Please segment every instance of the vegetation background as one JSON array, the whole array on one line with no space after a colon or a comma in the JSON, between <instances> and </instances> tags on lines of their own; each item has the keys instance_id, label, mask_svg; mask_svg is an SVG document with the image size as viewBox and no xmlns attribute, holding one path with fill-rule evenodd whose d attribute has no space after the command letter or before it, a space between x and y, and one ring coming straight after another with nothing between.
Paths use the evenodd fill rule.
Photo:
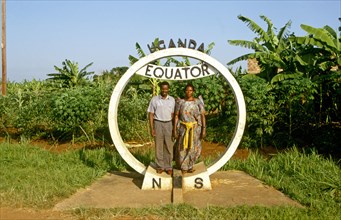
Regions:
<instances>
[{"instance_id":1,"label":"vegetation background","mask_svg":"<svg viewBox=\"0 0 341 220\"><path fill-rule=\"evenodd\" d=\"M257 36L251 40L228 40L230 44L254 49L254 53L246 54L229 62L228 65L244 60L256 60L260 69L258 74L249 74L239 68L231 71L239 83L245 96L247 111L247 126L241 146L248 148L271 146L278 148L285 148L295 145L307 148L316 148L321 153L340 157L340 106L341 100L340 77L340 34L328 26L317 28L301 24L302 29L307 32L307 36L296 36L288 31L290 21L278 31L266 16L260 16L269 27L266 31L246 16L237 17L248 26ZM92 144L111 144L111 139L108 130L107 120L108 104L113 88L128 67L117 67L92 77L93 73L86 70L92 63L80 69L78 63L66 59L60 67L54 66L57 72L49 74L50 78L44 81L25 81L21 83L8 83L8 96L1 97L0 110L1 133L9 139L13 138L25 141L42 138L52 142L69 141L87 141ZM207 141L228 144L234 132L236 113L236 108L233 92L224 78L219 75L191 81L196 88L196 95L204 98L208 121L208 130ZM122 137L126 141L134 141L143 142L150 141L146 111L148 103L152 96L157 94L159 80L146 78L136 75L130 81L122 95L119 106L119 125ZM192 61L187 58L180 60L169 58L165 60L157 60L155 64L170 66L190 66ZM182 98L185 81L171 82L171 95ZM139 57L129 56L131 64L146 55L137 42L136 47ZM204 51L209 55L214 46L212 42ZM157 37L154 43L158 44Z\"/></svg>"},{"instance_id":2,"label":"vegetation background","mask_svg":"<svg viewBox=\"0 0 341 220\"><path fill-rule=\"evenodd\" d=\"M341 96L341 51L340 30L336 31L327 26L317 28L302 24L301 28L308 33L304 36L296 36L288 31L290 21L278 31L266 16L260 16L269 28L264 29L247 17L239 16L240 20L245 23L256 36L250 40L228 40L230 44L253 49L254 53L246 54L231 61L227 65L233 64L243 60L256 60L261 70L256 74L250 74L240 69L230 70L240 85L245 97L247 112L247 124L240 148L257 149L273 147L279 150L288 150L294 148L293 152L280 154L270 160L251 155L246 162L230 163L223 169L235 168L244 170L274 186L309 207L308 211L288 211L288 216L294 213L317 216L324 212L328 217L340 215L340 200L341 116L340 112ZM47 74L51 77L43 81L25 81L20 83L12 82L8 83L8 94L0 98L0 132L6 143L1 144L1 175L7 181L0 181L1 201L13 205L17 200L21 205L43 207L42 201L47 201L48 207L56 201L74 192L76 188L86 185L109 170L129 169L113 149L108 127L108 107L111 94L115 85L129 67L116 67L97 76L87 71L91 63L80 70L77 63L66 59L61 67L55 66L56 73ZM233 92L223 77L218 75L190 81L196 87L196 95L203 97L207 114L207 134L206 141L228 145L233 135L237 113ZM127 142L147 143L152 141L149 132L146 109L152 96L158 93L158 80L150 79L135 75L129 82L120 98L118 121L122 138ZM57 175L59 179L45 180L46 183L59 182L66 184L65 191L59 191L55 185L46 185L41 195L36 195L24 185L18 183L20 176L25 176L29 172L48 177L46 169L54 169L59 167L68 171L74 177ZM86 150L72 151L58 156L27 146L32 140L47 140L53 147L64 142L86 142L88 146L99 147L93 151ZM156 60L157 65L188 66L192 61L187 58L179 59ZM171 95L182 98L185 81L180 82L171 82ZM153 152L135 153L137 158L147 164L153 159ZM132 56L128 57L132 64L145 55L138 43L136 43L138 58ZM174 209L169 207L163 208L166 217ZM269 216L276 216L279 210L269 209ZM214 47L212 42L204 52L209 54ZM92 212L82 210L77 215L92 215ZM240 208L247 217L251 209ZM29 184L38 184L35 178L27 180ZM193 208L177 207L185 213ZM21 142L19 146L11 146L12 142ZM27 167L18 173L17 167ZM206 210L207 217L212 210ZM83 164L90 166L84 170ZM225 212L234 212L228 208ZM156 37L155 44L159 43Z\"/></svg>"}]
</instances>

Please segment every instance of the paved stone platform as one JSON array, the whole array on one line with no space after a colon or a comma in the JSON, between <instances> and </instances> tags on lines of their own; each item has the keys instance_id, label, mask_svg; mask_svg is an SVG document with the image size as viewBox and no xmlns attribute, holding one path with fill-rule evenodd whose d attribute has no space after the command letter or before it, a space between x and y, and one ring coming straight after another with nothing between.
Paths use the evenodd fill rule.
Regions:
<instances>
[{"instance_id":1,"label":"paved stone platform","mask_svg":"<svg viewBox=\"0 0 341 220\"><path fill-rule=\"evenodd\" d=\"M87 188L81 189L69 198L57 204L53 210L68 210L81 207L86 208L107 208L126 207L137 208L157 206L173 203L172 197L173 190L141 190L141 188L144 176L135 172L113 172L107 174ZM182 193L181 201L173 201L177 204L183 202L199 208L210 206L215 206L228 207L241 205L278 206L293 206L302 207L300 204L292 200L284 194L241 171L234 171L220 171L215 173L210 176L212 190L193 190L181 191L177 190L177 194Z\"/></svg>"}]
</instances>

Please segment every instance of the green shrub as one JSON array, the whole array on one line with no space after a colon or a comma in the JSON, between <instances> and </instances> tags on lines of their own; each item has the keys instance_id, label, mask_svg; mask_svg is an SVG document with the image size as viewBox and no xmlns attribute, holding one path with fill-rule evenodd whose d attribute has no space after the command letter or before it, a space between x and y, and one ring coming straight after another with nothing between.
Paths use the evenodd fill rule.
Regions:
<instances>
[{"instance_id":1,"label":"green shrub","mask_svg":"<svg viewBox=\"0 0 341 220\"><path fill-rule=\"evenodd\" d=\"M70 135L70 134L79 136L84 133L88 134L89 132L93 137L97 127L91 128L89 124L94 126L100 124L104 122L106 118L104 112L107 112L107 108L104 102L108 100L106 94L97 88L88 86L90 87L78 87L70 89L61 89L55 92L54 96L52 98L52 106L51 117L55 125L55 129L64 133ZM83 129L88 127L87 131Z\"/></svg>"},{"instance_id":2,"label":"green shrub","mask_svg":"<svg viewBox=\"0 0 341 220\"><path fill-rule=\"evenodd\" d=\"M272 144L278 147L286 147L291 146L294 144L298 144L302 145L308 142L311 137L311 126L317 123L315 117L313 101L314 100L314 96L317 92L316 88L316 84L309 79L305 78L294 78L296 79L284 80L274 85L273 92L276 97L277 109L278 115L274 131L275 134L272 141Z\"/></svg>"},{"instance_id":3,"label":"green shrub","mask_svg":"<svg viewBox=\"0 0 341 220\"><path fill-rule=\"evenodd\" d=\"M139 94L134 87L127 87L124 94L121 98L118 108L118 123L122 138L127 141L131 140L145 142L150 141L150 137L149 124L147 114L147 110L151 96L145 93Z\"/></svg>"},{"instance_id":4,"label":"green shrub","mask_svg":"<svg viewBox=\"0 0 341 220\"><path fill-rule=\"evenodd\" d=\"M252 75L246 75L240 78L237 78L244 94L246 106L247 118L247 122L245 131L242 143L244 147L261 147L268 143L270 138L273 133L274 126L276 122L279 109L272 91L272 87L263 79L259 77Z\"/></svg>"}]
</instances>

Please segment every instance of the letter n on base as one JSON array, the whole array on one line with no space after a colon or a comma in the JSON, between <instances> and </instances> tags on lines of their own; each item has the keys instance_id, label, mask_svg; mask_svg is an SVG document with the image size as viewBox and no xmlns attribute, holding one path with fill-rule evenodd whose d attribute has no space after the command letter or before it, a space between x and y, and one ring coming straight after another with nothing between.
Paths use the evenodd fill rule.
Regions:
<instances>
[{"instance_id":1,"label":"letter n on base","mask_svg":"<svg viewBox=\"0 0 341 220\"><path fill-rule=\"evenodd\" d=\"M158 174L155 169L151 166L148 166L148 167L145 173L143 182L141 190L171 190L172 188L172 177L166 174L167 173Z\"/></svg>"}]
</instances>

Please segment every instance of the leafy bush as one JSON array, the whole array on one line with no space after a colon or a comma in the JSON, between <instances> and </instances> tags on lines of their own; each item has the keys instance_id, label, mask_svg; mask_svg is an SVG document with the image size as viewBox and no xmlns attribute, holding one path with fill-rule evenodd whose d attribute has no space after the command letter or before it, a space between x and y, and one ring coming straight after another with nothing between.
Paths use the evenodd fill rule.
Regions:
<instances>
[{"instance_id":1,"label":"leafy bush","mask_svg":"<svg viewBox=\"0 0 341 220\"><path fill-rule=\"evenodd\" d=\"M220 111L225 107L226 103L224 102L226 97L232 94L228 90L228 86L226 80L219 75L207 77L189 81L181 81L171 84L171 89L170 94L176 97L184 98L185 93L184 90L187 84L190 83L194 86L195 90L195 96L198 97L201 95L204 101L205 105L205 109L207 113L214 113Z\"/></svg>"},{"instance_id":2,"label":"leafy bush","mask_svg":"<svg viewBox=\"0 0 341 220\"><path fill-rule=\"evenodd\" d=\"M98 91L90 87L82 87L84 88L67 89L63 90L59 90L52 98L52 104L53 102L52 111L52 118L55 124L56 129L60 131L67 132L79 132L81 126L85 124L88 120L92 119L96 119L96 116L101 109L101 105L98 105L98 101L100 101L100 94L98 94Z\"/></svg>"},{"instance_id":3,"label":"leafy bush","mask_svg":"<svg viewBox=\"0 0 341 220\"><path fill-rule=\"evenodd\" d=\"M56 139L68 139L73 135L79 136L86 135L88 139L94 140L98 131L107 130L107 113L110 94L112 87L99 84L95 87L94 85L67 89L53 87L50 83L44 81L39 83L39 87L33 85L37 84L37 80L32 82L16 83L9 83L9 91L7 97L1 97L1 102L0 106L2 127L6 130L13 128L18 129L18 134L28 137L40 137Z\"/></svg>"},{"instance_id":4,"label":"leafy bush","mask_svg":"<svg viewBox=\"0 0 341 220\"><path fill-rule=\"evenodd\" d=\"M151 96L145 93L138 94L136 89L133 87L127 87L124 94L121 98L118 108L118 123L121 134L123 139L126 140L143 141L141 142L150 141L150 137L149 124L147 116L147 110L149 102Z\"/></svg>"},{"instance_id":5,"label":"leafy bush","mask_svg":"<svg viewBox=\"0 0 341 220\"><path fill-rule=\"evenodd\" d=\"M317 85L307 78L294 78L296 79L284 80L274 85L273 91L276 97L277 109L278 114L276 126L274 127L276 133L272 142L276 147L284 147L291 146L294 144L304 144L311 138L311 134L305 133L310 130L309 128L312 124L316 124L314 113L314 108L313 104L314 96L317 92Z\"/></svg>"},{"instance_id":6,"label":"leafy bush","mask_svg":"<svg viewBox=\"0 0 341 220\"><path fill-rule=\"evenodd\" d=\"M277 116L279 110L274 95L272 91L272 86L263 79L254 75L246 75L238 79L244 95L246 104L247 118L247 124L245 132L243 146L250 147L264 146L270 138L273 132L273 127L276 122ZM246 142L245 140L250 140Z\"/></svg>"},{"instance_id":7,"label":"leafy bush","mask_svg":"<svg viewBox=\"0 0 341 220\"><path fill-rule=\"evenodd\" d=\"M46 131L50 130L52 126L51 121L46 112L50 112L50 92L48 87L42 82L33 80L34 81L28 82L26 81L22 83L8 83L8 95L4 97L1 97L1 102L0 106L1 112L1 119L4 130L17 130L18 135L23 135L28 137L35 136L39 136Z\"/></svg>"}]
</instances>

